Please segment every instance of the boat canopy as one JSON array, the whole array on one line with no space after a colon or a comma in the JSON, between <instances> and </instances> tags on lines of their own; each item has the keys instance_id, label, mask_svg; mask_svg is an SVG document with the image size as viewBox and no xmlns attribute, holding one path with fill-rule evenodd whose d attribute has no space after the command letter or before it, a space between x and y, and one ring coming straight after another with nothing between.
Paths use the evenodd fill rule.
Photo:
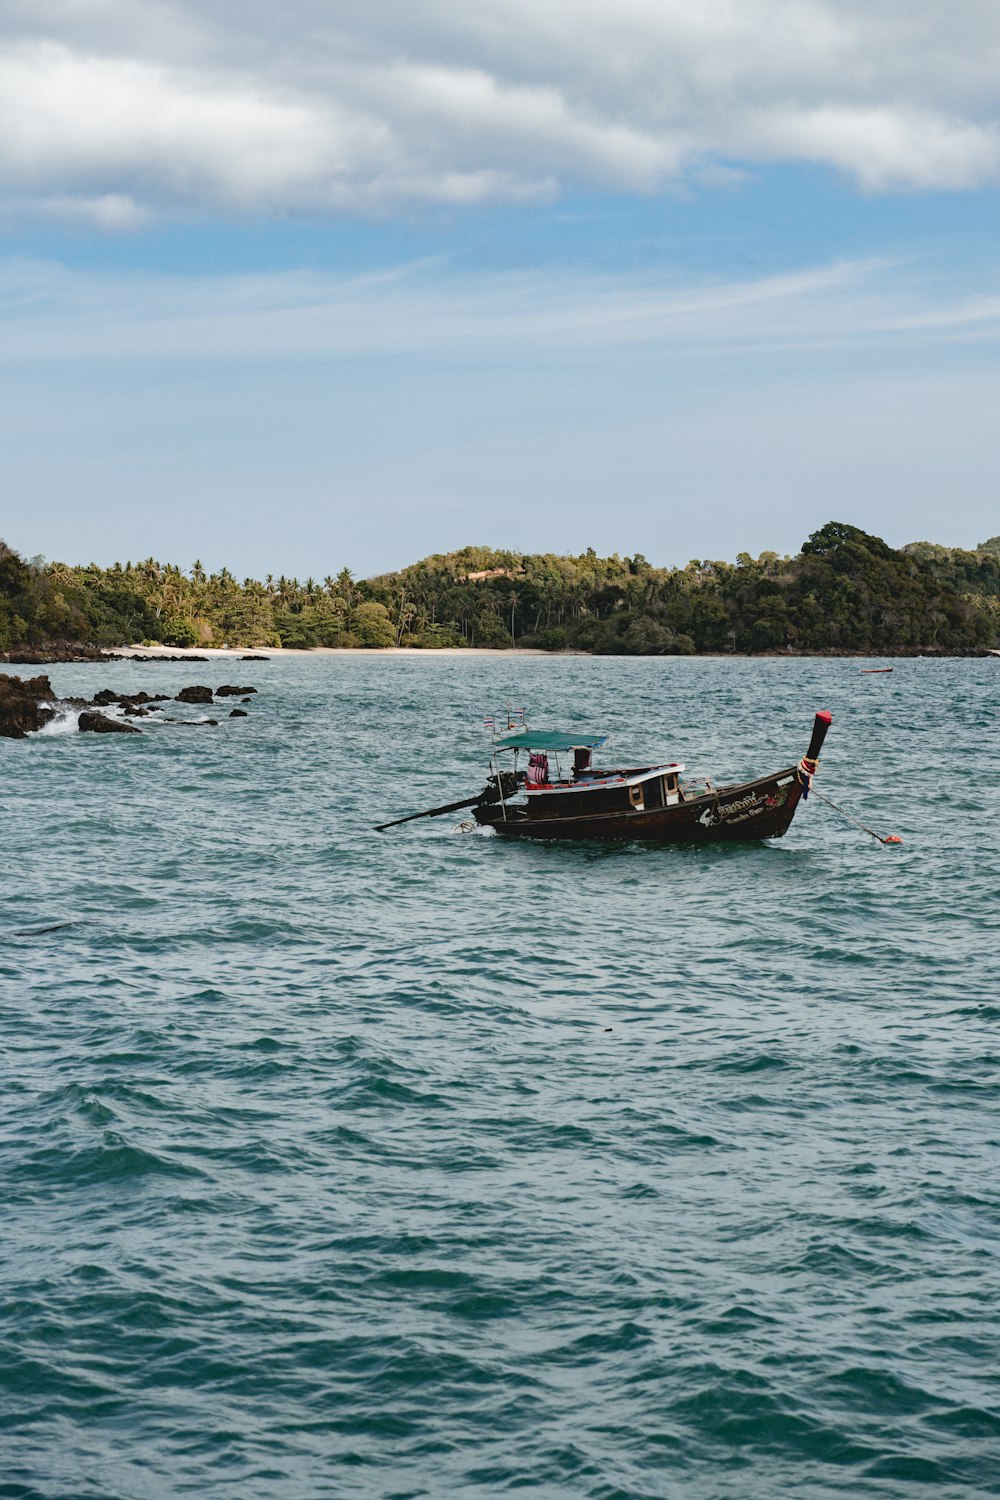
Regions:
<instances>
[{"instance_id":1,"label":"boat canopy","mask_svg":"<svg viewBox=\"0 0 1000 1500\"><path fill-rule=\"evenodd\" d=\"M605 745L611 737L607 734L563 733L555 731L533 730L523 729L495 741L494 750L526 750L559 752L581 749L598 749Z\"/></svg>"}]
</instances>

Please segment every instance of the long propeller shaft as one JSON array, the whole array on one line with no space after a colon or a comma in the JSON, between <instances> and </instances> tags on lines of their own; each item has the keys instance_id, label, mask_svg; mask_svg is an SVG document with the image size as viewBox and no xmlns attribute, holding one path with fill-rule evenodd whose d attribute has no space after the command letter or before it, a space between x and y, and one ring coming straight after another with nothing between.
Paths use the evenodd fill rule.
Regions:
<instances>
[{"instance_id":1,"label":"long propeller shaft","mask_svg":"<svg viewBox=\"0 0 1000 1500\"><path fill-rule=\"evenodd\" d=\"M473 796L441 806L418 812L375 826L375 831L382 831L408 822L426 817L433 817L470 807L478 803L483 799L484 793L480 792Z\"/></svg>"}]
</instances>

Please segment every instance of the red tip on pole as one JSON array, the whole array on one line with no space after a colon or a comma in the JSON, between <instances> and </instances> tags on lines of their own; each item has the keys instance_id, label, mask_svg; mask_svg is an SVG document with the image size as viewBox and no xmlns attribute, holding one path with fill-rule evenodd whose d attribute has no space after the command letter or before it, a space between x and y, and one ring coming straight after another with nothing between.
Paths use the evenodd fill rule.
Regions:
<instances>
[{"instance_id":1,"label":"red tip on pole","mask_svg":"<svg viewBox=\"0 0 1000 1500\"><path fill-rule=\"evenodd\" d=\"M805 756L805 761L814 761L818 759L827 733L831 725L832 715L828 710L816 712L808 749ZM815 771L815 766L806 769Z\"/></svg>"}]
</instances>

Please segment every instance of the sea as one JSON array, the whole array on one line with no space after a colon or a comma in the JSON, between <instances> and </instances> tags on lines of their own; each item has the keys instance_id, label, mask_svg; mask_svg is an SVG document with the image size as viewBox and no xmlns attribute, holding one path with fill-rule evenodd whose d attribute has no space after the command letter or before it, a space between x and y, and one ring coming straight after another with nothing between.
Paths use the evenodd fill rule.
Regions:
<instances>
[{"instance_id":1,"label":"sea","mask_svg":"<svg viewBox=\"0 0 1000 1500\"><path fill-rule=\"evenodd\" d=\"M254 685L246 716L174 704L189 726L140 721L143 737L77 734L72 713L25 741L0 740L0 1183L0 1496L5 1500L315 1500L488 1499L514 1493L554 1500L772 1500L776 1496L956 1500L1000 1494L1000 660L898 660L891 674L863 675L877 661L369 654L178 664L121 662L47 669L59 694ZM376 833L373 824L478 792L490 750L485 719L512 708L537 727L612 731L619 764L671 759L728 782L796 763L820 708L834 717L815 788L857 821L903 843L886 847L813 796L780 842L721 847L527 843L457 830L461 812Z\"/></svg>"}]
</instances>

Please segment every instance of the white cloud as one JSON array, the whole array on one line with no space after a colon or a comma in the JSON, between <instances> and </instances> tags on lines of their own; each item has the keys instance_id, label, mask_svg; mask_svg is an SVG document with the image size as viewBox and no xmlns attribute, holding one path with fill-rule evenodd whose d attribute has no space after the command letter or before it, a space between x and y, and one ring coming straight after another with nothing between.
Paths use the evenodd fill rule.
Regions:
<instances>
[{"instance_id":1,"label":"white cloud","mask_svg":"<svg viewBox=\"0 0 1000 1500\"><path fill-rule=\"evenodd\" d=\"M448 359L534 364L580 359L682 359L690 373L719 359L807 355L822 368L823 358L973 343L1000 344L1000 297L991 292L960 294L920 280L912 269L881 261L842 262L757 278L679 282L669 277L568 275L564 270L457 277L447 262L428 261L376 274L340 277L306 272L195 277L74 271L49 263L0 262L0 356L9 366L84 360L113 365L126 361L258 362L390 360L397 357Z\"/></svg>"},{"instance_id":2,"label":"white cloud","mask_svg":"<svg viewBox=\"0 0 1000 1500\"><path fill-rule=\"evenodd\" d=\"M892 187L970 189L994 177L1000 157L1000 134L995 123L982 125L905 110L882 108L828 107L805 111L778 110L764 113L750 124L750 132L759 149L799 159L827 161L853 173L864 188L877 191Z\"/></svg>"},{"instance_id":3,"label":"white cloud","mask_svg":"<svg viewBox=\"0 0 1000 1500\"><path fill-rule=\"evenodd\" d=\"M386 127L336 108L268 97L254 82L197 75L186 77L144 61L78 55L49 42L19 46L0 60L0 155L9 183L57 182L91 185L146 183L178 200L220 200L231 205L262 204L272 198L297 200L308 185L308 196L362 162L376 168L392 149Z\"/></svg>"},{"instance_id":4,"label":"white cloud","mask_svg":"<svg viewBox=\"0 0 1000 1500\"><path fill-rule=\"evenodd\" d=\"M573 275L561 270L457 276L450 261L430 261L375 275L344 277L304 273L203 277L72 270L54 263L0 262L0 441L4 450L8 540L30 552L73 558L206 553L244 571L311 570L317 554L372 572L474 539L557 550L637 548L658 561L796 546L830 515L853 520L898 542L922 535L967 544L996 531L996 394L1000 344L1000 296L987 284L974 295L958 273L950 285L921 277L916 265L881 262L835 263L781 275L735 279Z\"/></svg>"},{"instance_id":5,"label":"white cloud","mask_svg":"<svg viewBox=\"0 0 1000 1500\"><path fill-rule=\"evenodd\" d=\"M149 215L128 194L105 194L98 197L77 197L67 196L37 201L35 211L52 219L85 225L108 231L126 231L138 229L148 223Z\"/></svg>"},{"instance_id":6,"label":"white cloud","mask_svg":"<svg viewBox=\"0 0 1000 1500\"><path fill-rule=\"evenodd\" d=\"M281 7L250 0L237 9L218 0L7 0L0 18L0 192L38 200L122 198L166 212L208 208L288 212L383 208L414 199L458 203L533 197L578 183L649 193L689 175L701 181L767 161L808 161L843 171L868 190L974 187L996 181L1000 172L1000 34L991 0L806 0L590 0L350 0L287 0Z\"/></svg>"}]
</instances>

